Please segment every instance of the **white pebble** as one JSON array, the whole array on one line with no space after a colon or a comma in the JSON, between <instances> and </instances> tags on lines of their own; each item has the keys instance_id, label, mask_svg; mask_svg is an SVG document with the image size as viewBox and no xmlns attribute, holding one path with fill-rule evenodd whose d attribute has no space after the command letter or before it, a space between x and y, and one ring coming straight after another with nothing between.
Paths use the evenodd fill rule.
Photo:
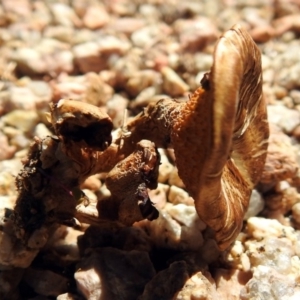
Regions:
<instances>
[{"instance_id":1,"label":"white pebble","mask_svg":"<svg viewBox=\"0 0 300 300\"><path fill-rule=\"evenodd\" d=\"M252 217L248 219L247 225L248 233L256 239L260 239L268 237L278 237L285 236L289 239L294 240L296 239L295 232L293 228L288 226L284 226L277 221L278 220L271 219L267 219L256 217Z\"/></svg>"},{"instance_id":2,"label":"white pebble","mask_svg":"<svg viewBox=\"0 0 300 300\"><path fill-rule=\"evenodd\" d=\"M186 203L190 202L190 198L188 193L184 190L176 186L172 185L170 188L168 196L168 201L174 204L178 204L182 203L186 204Z\"/></svg>"},{"instance_id":3,"label":"white pebble","mask_svg":"<svg viewBox=\"0 0 300 300\"><path fill-rule=\"evenodd\" d=\"M300 124L300 112L296 110L287 108L286 106L282 105L270 105L267 107L268 113L268 118L270 123L273 123L279 126L283 131L287 133L291 133L296 126Z\"/></svg>"},{"instance_id":4,"label":"white pebble","mask_svg":"<svg viewBox=\"0 0 300 300\"><path fill-rule=\"evenodd\" d=\"M258 191L254 190L253 189L251 196L248 209L244 217L244 220L246 220L251 217L255 216L261 212L263 210L264 206L264 201Z\"/></svg>"},{"instance_id":5,"label":"white pebble","mask_svg":"<svg viewBox=\"0 0 300 300\"><path fill-rule=\"evenodd\" d=\"M184 82L174 70L168 67L163 67L161 71L161 72L163 76L163 87L164 91L172 97L180 96L189 90L189 86Z\"/></svg>"},{"instance_id":6,"label":"white pebble","mask_svg":"<svg viewBox=\"0 0 300 300\"><path fill-rule=\"evenodd\" d=\"M295 221L296 222L299 224L300 224L300 202L299 202L295 204L294 204L292 208L292 214L293 218Z\"/></svg>"},{"instance_id":7,"label":"white pebble","mask_svg":"<svg viewBox=\"0 0 300 300\"><path fill-rule=\"evenodd\" d=\"M194 206L188 206L184 204L179 204L175 205L169 206L171 208L167 209L167 210L170 215L177 221L185 226L189 227L196 226L199 230L203 231L206 227L206 226L199 218Z\"/></svg>"}]
</instances>

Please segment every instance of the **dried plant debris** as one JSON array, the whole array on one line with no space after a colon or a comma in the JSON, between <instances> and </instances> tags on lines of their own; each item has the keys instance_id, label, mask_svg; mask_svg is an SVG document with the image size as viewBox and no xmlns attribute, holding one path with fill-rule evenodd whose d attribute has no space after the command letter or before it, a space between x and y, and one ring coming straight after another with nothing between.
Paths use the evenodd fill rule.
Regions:
<instances>
[{"instance_id":1,"label":"dried plant debris","mask_svg":"<svg viewBox=\"0 0 300 300\"><path fill-rule=\"evenodd\" d=\"M24 164L24 168L17 178L17 185L19 192L14 214L16 229L21 237L27 240L34 231L48 224L67 222L73 219L77 202L81 196L76 193L81 183L89 176L102 170L106 171L106 157L100 149L105 150L111 142L111 123L109 117L98 111L90 105L74 101L62 100L52 107L51 120L57 136L49 137L42 139L36 139L31 147L29 155ZM116 219L128 225L145 218L153 219L158 216L157 212L148 196L147 188L156 188L158 175L159 155L153 143L143 139L137 144L133 153L117 164L117 159L123 158L121 154L115 156L111 155L112 163L117 165L107 174L107 185L111 193L111 204L116 203L111 209L116 213ZM85 131L90 133L101 138L92 139ZM120 147L114 144L112 148L118 153ZM106 217L101 211L100 216ZM80 111L81 106L83 110L81 115ZM110 154L112 149L108 149Z\"/></svg>"}]
</instances>

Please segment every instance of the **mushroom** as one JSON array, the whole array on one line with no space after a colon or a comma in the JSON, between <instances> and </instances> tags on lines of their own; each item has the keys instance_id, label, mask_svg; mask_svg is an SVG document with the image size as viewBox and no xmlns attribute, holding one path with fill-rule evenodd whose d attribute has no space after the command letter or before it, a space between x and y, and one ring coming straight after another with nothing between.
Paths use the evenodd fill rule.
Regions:
<instances>
[{"instance_id":1,"label":"mushroom","mask_svg":"<svg viewBox=\"0 0 300 300\"><path fill-rule=\"evenodd\" d=\"M179 174L187 190L194 199L197 212L200 218L215 231L215 238L221 251L226 249L235 239L241 228L252 190L259 180L264 166L267 153L269 131L266 108L262 95L262 76L260 52L249 34L237 24L222 36L217 43L214 54L214 62L210 73L205 75L201 82L201 86L191 95L188 101L179 101L171 99L162 99L155 103L151 103L140 113L111 136L112 123L109 117L94 106L70 100L62 100L51 107L51 121L57 137L48 137L42 140L36 138L17 180L19 195L14 211L14 220L16 235L28 241L35 231L74 216L76 203L73 192L88 176L101 172L108 172L107 183L112 195L112 206L117 214L115 219L129 225L144 218L152 220L157 217L157 212L148 196L147 188L156 188L159 160L159 155L155 147L173 147ZM107 209L98 212L107 214Z\"/></svg>"},{"instance_id":2,"label":"mushroom","mask_svg":"<svg viewBox=\"0 0 300 300\"><path fill-rule=\"evenodd\" d=\"M262 81L261 58L260 52L249 34L238 25L236 25L220 37L214 52L214 62L209 76L202 81L202 87L195 92L185 106L173 126L171 137L174 147L179 174L194 199L197 212L200 218L216 232L215 237L221 250L226 249L234 240L240 231L243 223L243 217L248 207L251 191L258 182L264 166L267 153L269 131L266 108L262 92ZM193 149L194 155L188 155L184 157L180 154L186 149Z\"/></svg>"},{"instance_id":3,"label":"mushroom","mask_svg":"<svg viewBox=\"0 0 300 300\"><path fill-rule=\"evenodd\" d=\"M262 93L262 76L260 51L248 33L240 25L236 25L220 37L214 52L214 62L210 73L205 75L201 82L202 86L195 91L185 103L170 99L163 99L154 104L150 104L147 108L127 124L127 129L131 134L129 138L125 140L124 147L129 146L143 137L152 141L159 147L167 147L171 145L174 149L179 175L183 181L187 190L194 199L197 212L200 218L215 231L215 238L221 251L226 249L234 240L240 231L243 223L243 218L248 206L251 192L259 180L264 166L267 152L269 131L266 108Z\"/></svg>"}]
</instances>

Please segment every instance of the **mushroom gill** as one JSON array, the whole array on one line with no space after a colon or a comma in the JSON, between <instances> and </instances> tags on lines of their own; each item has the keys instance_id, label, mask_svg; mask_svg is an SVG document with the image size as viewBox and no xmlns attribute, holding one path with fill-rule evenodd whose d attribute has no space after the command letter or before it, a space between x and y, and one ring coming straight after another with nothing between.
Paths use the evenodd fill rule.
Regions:
<instances>
[{"instance_id":1,"label":"mushroom gill","mask_svg":"<svg viewBox=\"0 0 300 300\"><path fill-rule=\"evenodd\" d=\"M221 250L226 249L236 237L240 231L243 223L243 218L248 206L251 191L257 183L261 175L266 158L269 132L266 109L262 94L262 81L261 58L260 52L249 34L240 25L236 25L221 36L215 48L214 55L214 62L210 72L202 81L202 85L181 108L172 128L171 140L174 147L179 174L194 199L197 212L200 218L216 232L215 237ZM182 155L187 149L191 150L191 155Z\"/></svg>"}]
</instances>

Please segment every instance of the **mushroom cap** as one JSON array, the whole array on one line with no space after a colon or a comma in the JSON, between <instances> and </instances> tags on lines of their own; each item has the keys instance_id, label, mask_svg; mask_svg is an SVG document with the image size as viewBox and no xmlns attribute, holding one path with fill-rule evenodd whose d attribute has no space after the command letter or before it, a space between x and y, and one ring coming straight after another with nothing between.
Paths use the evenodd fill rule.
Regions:
<instances>
[{"instance_id":1,"label":"mushroom cap","mask_svg":"<svg viewBox=\"0 0 300 300\"><path fill-rule=\"evenodd\" d=\"M243 218L249 202L251 191L260 178L266 158L269 132L266 108L262 95L262 76L260 51L248 33L240 25L236 25L221 36L215 48L213 65L210 74L203 80L202 85L181 107L172 129L171 138L175 153L179 174L185 184L187 189L195 200L195 204L199 217L216 232L216 239L221 250L227 248L236 237L242 226Z\"/></svg>"},{"instance_id":2,"label":"mushroom cap","mask_svg":"<svg viewBox=\"0 0 300 300\"><path fill-rule=\"evenodd\" d=\"M76 142L84 141L87 145L93 149L102 151L105 150L112 141L111 132L113 128L113 124L109 116L99 108L89 104L78 101L62 99L57 103L52 105L51 110L51 121L57 135L63 137L65 144L69 141Z\"/></svg>"}]
</instances>

